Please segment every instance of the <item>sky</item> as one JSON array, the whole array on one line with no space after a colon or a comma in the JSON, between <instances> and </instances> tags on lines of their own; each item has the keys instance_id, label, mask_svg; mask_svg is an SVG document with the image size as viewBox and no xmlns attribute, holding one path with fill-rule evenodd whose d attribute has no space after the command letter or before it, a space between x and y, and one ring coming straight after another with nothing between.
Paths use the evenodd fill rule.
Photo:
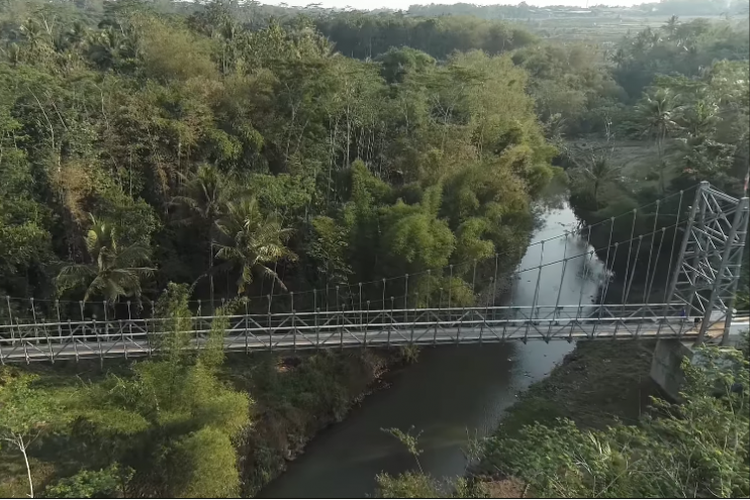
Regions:
<instances>
[{"instance_id":1,"label":"sky","mask_svg":"<svg viewBox=\"0 0 750 500\"><path fill-rule=\"evenodd\" d=\"M460 3L456 0L430 0L424 1L412 0L292 0L285 0L286 5L303 7L311 3L318 3L327 8L344 8L348 6L359 9L368 10L380 8L399 9L407 9L410 4L449 4ZM526 4L537 6L559 5L585 7L587 0L527 0ZM592 0L591 4L630 6L642 3L646 0ZM502 2L495 0L464 0L464 2L479 5L508 4L518 4L518 1L509 0ZM277 5L283 2L277 0L261 0L261 3Z\"/></svg>"}]
</instances>

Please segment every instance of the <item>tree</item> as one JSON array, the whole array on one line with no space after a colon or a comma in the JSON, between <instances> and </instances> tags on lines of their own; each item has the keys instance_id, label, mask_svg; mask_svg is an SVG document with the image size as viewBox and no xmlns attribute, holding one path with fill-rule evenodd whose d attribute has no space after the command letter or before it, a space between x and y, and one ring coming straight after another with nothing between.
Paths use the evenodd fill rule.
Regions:
<instances>
[{"instance_id":1,"label":"tree","mask_svg":"<svg viewBox=\"0 0 750 500\"><path fill-rule=\"evenodd\" d=\"M157 303L158 317L164 320L166 336L156 352L157 359L134 364L125 377L110 373L103 380L81 386L68 403L68 411L87 432L76 437L92 448L97 444L106 443L109 455L104 462L116 461L136 471L130 486L136 496L149 494L167 497L237 495L236 453L232 442L249 422L250 399L246 393L233 390L218 377L218 370L223 360L223 341L226 319L220 315L212 326L207 344L197 355L187 347L191 316L188 306L188 288L184 285L171 284Z\"/></svg>"},{"instance_id":2,"label":"tree","mask_svg":"<svg viewBox=\"0 0 750 500\"><path fill-rule=\"evenodd\" d=\"M224 176L216 167L202 164L192 176L180 175L184 183L182 189L183 194L173 198L172 204L184 207L188 211L188 216L177 220L179 224L185 224L197 222L207 234L208 244L208 271L211 304L214 304L214 265L215 247L218 230L217 223L225 212L227 204L235 193L234 184L231 179Z\"/></svg>"},{"instance_id":3,"label":"tree","mask_svg":"<svg viewBox=\"0 0 750 500\"><path fill-rule=\"evenodd\" d=\"M346 284L352 271L346 260L348 248L348 234L346 228L339 225L337 221L330 217L318 216L311 221L313 231L308 251L309 256L318 262L317 271L324 276L325 286Z\"/></svg>"},{"instance_id":4,"label":"tree","mask_svg":"<svg viewBox=\"0 0 750 500\"><path fill-rule=\"evenodd\" d=\"M665 175L666 165L664 159L664 143L671 132L677 128L676 115L679 110L676 100L676 96L668 89L659 88L651 94L645 94L635 107L635 113L638 121L636 125L639 129L641 135L651 137L657 147L659 182L661 192L665 193L666 187Z\"/></svg>"},{"instance_id":5,"label":"tree","mask_svg":"<svg viewBox=\"0 0 750 500\"><path fill-rule=\"evenodd\" d=\"M383 211L382 223L383 229L383 241L392 271L413 273L431 269L440 270L448 265L449 259L455 248L456 240L446 221L438 218L442 196L442 186L435 186L429 189L421 203L413 206L399 202Z\"/></svg>"},{"instance_id":6,"label":"tree","mask_svg":"<svg viewBox=\"0 0 750 500\"><path fill-rule=\"evenodd\" d=\"M578 162L576 167L572 173L574 178L578 176L577 182L582 182L586 189L589 189L596 208L600 207L600 200L601 188L606 186L610 183L620 179L620 170L613 165L608 157L591 153L590 158L582 164Z\"/></svg>"},{"instance_id":7,"label":"tree","mask_svg":"<svg viewBox=\"0 0 750 500\"><path fill-rule=\"evenodd\" d=\"M102 295L110 306L115 303L122 297L134 297L140 301L141 291L141 279L152 275L154 268L144 266L150 261L150 249L140 241L124 246L119 245L117 230L112 222L96 218L94 215L89 214L91 225L86 238L86 248L90 263L65 266L58 275L57 280L58 290L61 292L83 284L86 288L83 300L87 301L93 296Z\"/></svg>"},{"instance_id":8,"label":"tree","mask_svg":"<svg viewBox=\"0 0 750 500\"><path fill-rule=\"evenodd\" d=\"M27 473L29 488L29 497L34 498L34 487L31 468L28 455L29 448L43 434L50 431L60 417L59 411L54 407L48 395L31 386L36 379L36 376L22 373L14 374L8 369L4 369L0 374L0 441L7 443L18 450L23 456Z\"/></svg>"},{"instance_id":9,"label":"tree","mask_svg":"<svg viewBox=\"0 0 750 500\"><path fill-rule=\"evenodd\" d=\"M667 21L667 23L662 27L666 32L670 39L674 37L677 32L678 27L680 23L678 16L672 15Z\"/></svg>"},{"instance_id":10,"label":"tree","mask_svg":"<svg viewBox=\"0 0 750 500\"><path fill-rule=\"evenodd\" d=\"M246 198L236 202L228 202L226 216L220 221L218 226L222 239L217 245L216 257L225 261L226 267L239 269L239 276L237 280L237 294L243 294L247 286L253 282L253 274L269 277L280 285L283 289L287 289L276 272L268 266L283 259L296 260L296 256L286 245L292 233L292 229L283 227L281 221L275 214L266 217L261 213L256 198Z\"/></svg>"}]
</instances>

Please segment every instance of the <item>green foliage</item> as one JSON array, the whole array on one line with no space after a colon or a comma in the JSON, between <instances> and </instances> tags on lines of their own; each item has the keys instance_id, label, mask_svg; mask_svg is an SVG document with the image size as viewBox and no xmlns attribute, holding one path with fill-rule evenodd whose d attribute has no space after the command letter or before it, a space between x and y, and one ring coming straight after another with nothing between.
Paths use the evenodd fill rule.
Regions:
<instances>
[{"instance_id":1,"label":"green foliage","mask_svg":"<svg viewBox=\"0 0 750 500\"><path fill-rule=\"evenodd\" d=\"M96 296L103 296L108 304L113 304L123 297L133 297L140 302L141 294L141 279L151 275L155 269L145 266L150 260L148 246L138 241L125 245L121 245L116 227L113 222L98 219L90 214L91 225L86 238L86 247L90 263L65 266L60 272L57 278L58 293L63 293L67 290L81 286L86 289L82 300L87 301Z\"/></svg>"},{"instance_id":2,"label":"green foliage","mask_svg":"<svg viewBox=\"0 0 750 500\"><path fill-rule=\"evenodd\" d=\"M455 238L446 222L436 218L437 214L430 202L431 196L440 196L439 186L434 193L427 192L422 203L418 206L408 206L400 202L383 212L384 227L383 242L388 252L392 268L397 272L393 275L399 275L395 263L405 263L403 270L412 272L427 269L439 269L447 266L449 258L455 248Z\"/></svg>"},{"instance_id":3,"label":"green foliage","mask_svg":"<svg viewBox=\"0 0 750 500\"><path fill-rule=\"evenodd\" d=\"M551 427L536 423L524 428L517 437L501 438L488 444L506 468L505 472L512 473L528 482L539 496L574 497L684 496L688 497L715 496L722 497L747 495L750 484L748 480L748 414L749 394L743 388L748 386L748 363L738 352L721 351L715 348L706 348L697 353L693 363L684 363L686 384L683 390L683 402L675 404L656 399L654 403L659 412L659 416L647 417L638 427L619 424L602 431L582 431L568 420Z\"/></svg>"},{"instance_id":4,"label":"green foliage","mask_svg":"<svg viewBox=\"0 0 750 500\"><path fill-rule=\"evenodd\" d=\"M159 324L154 324L155 330L168 332L167 335L154 336L153 341L156 345L156 350L163 352L165 357L169 359L176 370L184 357L188 356L186 349L190 341L189 332L192 326L192 316L188 304L190 290L187 285L181 284L169 283L167 288L157 301L155 307L156 317L161 318Z\"/></svg>"},{"instance_id":5,"label":"green foliage","mask_svg":"<svg viewBox=\"0 0 750 500\"><path fill-rule=\"evenodd\" d=\"M0 442L3 447L7 446L21 454L26 466L28 481L29 497L34 498L34 490L33 477L28 456L28 449L40 436L53 430L55 426L63 423L63 415L56 411L49 395L31 386L37 377L22 373L15 373L4 367L0 373Z\"/></svg>"},{"instance_id":6,"label":"green foliage","mask_svg":"<svg viewBox=\"0 0 750 500\"><path fill-rule=\"evenodd\" d=\"M138 17L136 21L138 34L137 38L138 54L142 58L144 72L147 77L163 81L182 80L187 80L191 78L210 78L216 75L216 68L210 57L211 47L209 41L188 31L153 18L144 18Z\"/></svg>"},{"instance_id":7,"label":"green foliage","mask_svg":"<svg viewBox=\"0 0 750 500\"><path fill-rule=\"evenodd\" d=\"M469 16L450 16L426 18L382 13L375 15L355 11L332 16L322 16L315 20L316 27L336 44L338 49L345 55L362 59L386 53L394 47L402 47L406 46L429 53L433 57L441 59L449 56L452 52L479 49L491 54L497 54L530 44L536 41L533 35L519 27L510 25L498 20L488 21Z\"/></svg>"},{"instance_id":8,"label":"green foliage","mask_svg":"<svg viewBox=\"0 0 750 500\"><path fill-rule=\"evenodd\" d=\"M352 271L347 263L348 237L347 229L338 224L333 218L324 216L317 216L311 222L313 233L307 254L317 263L317 271L324 276L325 284L345 284Z\"/></svg>"},{"instance_id":9,"label":"green foliage","mask_svg":"<svg viewBox=\"0 0 750 500\"><path fill-rule=\"evenodd\" d=\"M416 19L392 15L372 16L353 13L291 20L286 13L269 22L258 12L284 11L251 5L120 2L11 2L0 8L0 294L104 302L108 319L123 319L122 301L150 303L168 335L153 342L155 358L60 391L60 403L75 419L58 438L81 463L81 474L59 484L55 494L106 495L109 465L116 462L136 472L116 494L139 496L237 494L235 442L247 426L250 400L222 383L223 337L231 307L216 309L217 300L268 293L267 287L342 287L407 272L419 275L408 284L417 304L471 305L475 299L465 261L488 260L497 252L508 267L521 255L531 227L530 204L550 178L554 149L547 142L527 90L528 74L505 53L537 42L527 31L503 22L470 18ZM363 389L355 381L374 378L373 360L346 361L318 354L287 377L272 365L253 389L265 391L269 418L281 414L296 436L308 436L318 424L300 413L339 419ZM187 301L197 299L218 316L198 353L186 349L192 320ZM258 462L273 463L276 443L258 445ZM403 294L390 282L365 300ZM49 302L39 300L36 313L53 318ZM364 375L352 367L369 366Z\"/></svg>"},{"instance_id":10,"label":"green foliage","mask_svg":"<svg viewBox=\"0 0 750 500\"><path fill-rule=\"evenodd\" d=\"M415 435L412 435L412 431L414 430L413 426L408 432L404 432L397 428L381 429L382 431L391 435L400 441L406 448L409 453L414 457L420 471L421 473L422 469L418 456L424 451L418 448L418 440L422 433L421 431Z\"/></svg>"},{"instance_id":11,"label":"green foliage","mask_svg":"<svg viewBox=\"0 0 750 500\"><path fill-rule=\"evenodd\" d=\"M421 473L407 472L395 477L385 474L380 474L376 477L377 487L376 498L444 498L436 486L433 479Z\"/></svg>"},{"instance_id":12,"label":"green foliage","mask_svg":"<svg viewBox=\"0 0 750 500\"><path fill-rule=\"evenodd\" d=\"M211 497L228 498L238 497L239 488L239 478L237 472L237 459L229 436L220 430L210 427L206 427L180 439L174 445L171 460L176 482L172 485L175 498L207 498Z\"/></svg>"},{"instance_id":13,"label":"green foliage","mask_svg":"<svg viewBox=\"0 0 750 500\"><path fill-rule=\"evenodd\" d=\"M747 171L748 101L743 97L748 91L747 63L725 60L714 61L698 74L692 73L656 76L633 107L620 114L622 119L618 127L607 128L606 152L591 153L576 161L569 171L573 180L571 200L586 221L591 224L653 202L662 197L683 190L687 192L701 181L708 181L715 187L734 196L742 197L743 177ZM618 141L612 139L616 133L630 134L633 139L647 139L654 144L657 153L637 169L625 161L620 164L613 160L617 155ZM654 225L643 217L639 217L635 235L651 232ZM606 245L605 224L591 236L597 247ZM614 231L615 242L629 237L629 228L617 224ZM671 200L661 206L662 213L671 213L679 207ZM667 230L663 245L668 248L677 232ZM658 224L669 225L666 219Z\"/></svg>"},{"instance_id":14,"label":"green foliage","mask_svg":"<svg viewBox=\"0 0 750 500\"><path fill-rule=\"evenodd\" d=\"M124 377L109 373L100 381L84 385L76 390L66 402L67 410L75 419L71 440L107 447L106 460L114 460L136 471L128 485L129 491L142 492L155 491L167 496L184 495L212 496L237 494L238 484L235 450L232 442L248 425L251 400L245 393L234 391L218 378L218 371L224 358L223 341L227 320L220 309L202 349L194 356L184 348L191 339L184 334L189 330L191 314L187 307L188 287L172 283L154 307L165 320L168 334L157 350L160 359L135 363Z\"/></svg>"},{"instance_id":15,"label":"green foliage","mask_svg":"<svg viewBox=\"0 0 750 500\"><path fill-rule=\"evenodd\" d=\"M223 364L225 357L225 344L224 342L226 331L229 327L229 319L226 315L226 309L220 308L214 312L214 318L212 319L211 328L205 343L202 347L198 355L198 359L203 366L210 370L218 369Z\"/></svg>"},{"instance_id":16,"label":"green foliage","mask_svg":"<svg viewBox=\"0 0 750 500\"><path fill-rule=\"evenodd\" d=\"M558 131L573 134L584 133L601 129L609 113L607 109L613 107L618 99L622 98L622 91L618 84L614 82L610 70L601 64L604 57L600 48L596 44L585 42L565 44L537 44L525 47L512 54L514 62L527 70L530 76L530 91L535 98L537 110L542 120L548 122L558 116L563 119Z\"/></svg>"},{"instance_id":17,"label":"green foliage","mask_svg":"<svg viewBox=\"0 0 750 500\"><path fill-rule=\"evenodd\" d=\"M746 30L733 28L728 22L711 22L706 19L693 19L685 23L674 17L670 22L658 29L647 28L631 36L625 37L614 57L616 67L613 73L614 78L625 90L632 99L637 99L643 90L652 84L654 77L658 74L671 74L676 73L691 77L699 75L702 68L710 67L715 60L738 60L747 59L748 45Z\"/></svg>"},{"instance_id":18,"label":"green foliage","mask_svg":"<svg viewBox=\"0 0 750 500\"><path fill-rule=\"evenodd\" d=\"M407 364L413 364L417 362L419 357L420 349L418 346L412 345L407 345L399 347L399 357Z\"/></svg>"},{"instance_id":19,"label":"green foliage","mask_svg":"<svg viewBox=\"0 0 750 500\"><path fill-rule=\"evenodd\" d=\"M113 5L94 13L54 2L40 9L53 9L56 22L44 24L29 11L22 32L4 30L0 42L9 47L0 60L0 139L2 143L0 209L0 284L18 296L50 287L49 269L62 268L55 285L68 299L153 300L164 282L194 283L193 298L207 298L214 307L218 281L236 280L237 287L221 287L221 296L264 294L262 276L283 287L274 269L281 264L290 284L366 282L391 272L420 271L465 258L454 251L460 223L445 216L450 187L440 189L441 178L457 176L466 169L504 171L502 182L517 187L521 202L497 189L486 234L471 238L491 241L498 247L521 245L524 238L506 238L510 225L525 225L529 198L539 193L551 176L549 165L554 152L545 141L530 98L524 91L528 73L500 54L534 42L527 32L503 23L464 18L422 20L343 13L335 17L265 22L248 13L257 7L212 5L168 10L144 4ZM88 215L112 228L99 244L109 258L97 266L99 248L87 247ZM425 206L422 194L415 198L398 189L405 182L431 198L420 215L395 205L400 194L407 204ZM421 242L431 246L423 259L407 247ZM491 253L487 243L468 252L481 258ZM294 265L296 254L303 263L315 262L316 273ZM355 60L366 45L377 61ZM10 27L16 23L12 8L0 14ZM368 32L369 43L344 46ZM515 214L498 224L499 211ZM339 56L326 36L338 43Z\"/></svg>"},{"instance_id":20,"label":"green foliage","mask_svg":"<svg viewBox=\"0 0 750 500\"><path fill-rule=\"evenodd\" d=\"M113 464L107 468L96 471L82 470L73 476L62 479L55 484L46 488L44 492L44 498L118 498L122 496L121 486L129 481L132 476L132 470L122 470L118 464Z\"/></svg>"},{"instance_id":21,"label":"green foliage","mask_svg":"<svg viewBox=\"0 0 750 500\"><path fill-rule=\"evenodd\" d=\"M285 220L297 217L302 218L313 201L315 190L314 178L281 174L276 176L260 174L253 174L246 181L252 194L258 199L261 209L266 213L277 213Z\"/></svg>"},{"instance_id":22,"label":"green foliage","mask_svg":"<svg viewBox=\"0 0 750 500\"><path fill-rule=\"evenodd\" d=\"M266 217L260 212L256 198L247 198L236 202L227 203L227 215L218 224L221 237L217 245L216 257L226 262L225 270L239 269L239 276L237 280L237 294L241 295L253 281L255 274L265 277L269 277L286 290L286 287L275 271L267 266L283 259L296 260L297 256L285 246L291 236L292 228L283 228L280 219L274 214Z\"/></svg>"},{"instance_id":23,"label":"green foliage","mask_svg":"<svg viewBox=\"0 0 750 500\"><path fill-rule=\"evenodd\" d=\"M482 483L472 478L468 479L460 477L452 480L439 481L424 473L418 458L422 451L418 447L418 441L422 431L413 436L413 425L408 432L404 432L396 428L381 429L400 441L415 459L419 472L408 471L395 476L383 473L376 476L377 487L376 492L376 498L486 498L490 496Z\"/></svg>"},{"instance_id":24,"label":"green foliage","mask_svg":"<svg viewBox=\"0 0 750 500\"><path fill-rule=\"evenodd\" d=\"M739 348L746 360L750 361L750 330L746 330L745 332L741 334L741 342Z\"/></svg>"}]
</instances>

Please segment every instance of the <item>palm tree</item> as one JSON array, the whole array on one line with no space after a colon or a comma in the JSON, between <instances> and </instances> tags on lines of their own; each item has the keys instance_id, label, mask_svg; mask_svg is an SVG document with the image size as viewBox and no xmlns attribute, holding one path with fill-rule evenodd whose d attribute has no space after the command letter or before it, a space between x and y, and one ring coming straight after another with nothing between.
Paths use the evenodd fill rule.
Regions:
<instances>
[{"instance_id":1,"label":"palm tree","mask_svg":"<svg viewBox=\"0 0 750 500\"><path fill-rule=\"evenodd\" d=\"M141 279L153 275L154 268L146 267L150 260L150 251L146 244L138 242L123 247L118 242L116 228L112 222L99 219L89 213L92 225L86 236L86 247L90 263L69 265L63 268L57 276L58 291L63 291L83 284L87 288L83 298L84 302L95 296L103 296L108 304L112 305L122 297L134 297L140 302L141 290Z\"/></svg>"},{"instance_id":2,"label":"palm tree","mask_svg":"<svg viewBox=\"0 0 750 500\"><path fill-rule=\"evenodd\" d=\"M598 197L600 188L607 183L615 180L619 178L619 171L604 157L593 157L586 171L592 186L592 194L596 203L598 204Z\"/></svg>"},{"instance_id":3,"label":"palm tree","mask_svg":"<svg viewBox=\"0 0 750 500\"><path fill-rule=\"evenodd\" d=\"M254 274L270 277L286 291L286 288L275 271L268 266L284 259L296 260L297 256L285 246L292 232L291 228L283 228L280 219L274 214L265 216L261 213L256 198L246 198L236 202L229 202L226 207L226 216L217 224L222 238L217 245L216 257L225 261L224 268L228 270L233 268L240 270L237 286L238 295L245 292L247 285L252 283Z\"/></svg>"},{"instance_id":4,"label":"palm tree","mask_svg":"<svg viewBox=\"0 0 750 500\"><path fill-rule=\"evenodd\" d=\"M665 192L665 178L664 143L669 133L677 127L676 119L680 109L677 103L676 96L667 89L659 89L652 95L644 94L643 98L638 103L635 108L639 128L642 136L650 136L656 144L659 164L659 175L661 192Z\"/></svg>"},{"instance_id":5,"label":"palm tree","mask_svg":"<svg viewBox=\"0 0 750 500\"><path fill-rule=\"evenodd\" d=\"M680 23L677 16L673 15L668 19L666 24L661 27L668 35L668 39L672 40L677 32L678 27Z\"/></svg>"},{"instance_id":6,"label":"palm tree","mask_svg":"<svg viewBox=\"0 0 750 500\"><path fill-rule=\"evenodd\" d=\"M215 166L204 165L199 167L196 173L189 177L179 173L180 177L184 183L182 190L183 194L172 199L172 204L185 208L189 214L185 217L177 220L178 224L189 224L198 222L207 233L208 245L208 271L211 304L213 305L215 292L213 271L214 265L215 246L217 234L217 223L224 213L227 204L231 196L235 191L231 182Z\"/></svg>"},{"instance_id":7,"label":"palm tree","mask_svg":"<svg viewBox=\"0 0 750 500\"><path fill-rule=\"evenodd\" d=\"M620 178L619 171L611 162L609 158L612 152L601 154L596 154L592 148L586 161L579 161L575 154L569 154L569 158L575 166L572 170L575 179L581 182L583 188L590 191L592 198L598 210L599 206L599 195L602 187Z\"/></svg>"}]
</instances>

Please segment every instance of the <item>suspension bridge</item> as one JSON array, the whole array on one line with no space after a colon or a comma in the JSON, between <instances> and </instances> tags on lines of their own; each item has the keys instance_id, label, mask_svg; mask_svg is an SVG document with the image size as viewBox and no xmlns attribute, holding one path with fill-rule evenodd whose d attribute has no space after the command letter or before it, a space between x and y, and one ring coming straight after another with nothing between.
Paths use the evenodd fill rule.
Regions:
<instances>
[{"instance_id":1,"label":"suspension bridge","mask_svg":"<svg viewBox=\"0 0 750 500\"><path fill-rule=\"evenodd\" d=\"M537 340L624 339L644 338L685 340L699 344L712 339L726 341L733 321L747 323L747 317L736 317L732 302L737 291L750 213L748 197L734 198L705 183L600 222L530 243L526 256L538 251L538 262L519 268L504 278L501 253L483 262L472 261L352 286L264 295L239 305L245 311L216 316L198 300L187 329L190 347L199 349L212 339L212 325L221 318L224 350L244 352L484 343ZM158 354L162 338L174 331L175 321L126 303L117 305L26 299L6 297L5 312L0 311L0 361L4 363L149 356ZM511 292L510 305L496 305L503 293L500 283L516 283L523 279L534 284L533 295L525 298ZM452 285L458 274L471 283L471 302ZM578 291L575 303L569 303L570 281ZM545 260L545 254L563 254L559 259ZM626 234L618 241L615 234Z\"/></svg>"}]
</instances>

